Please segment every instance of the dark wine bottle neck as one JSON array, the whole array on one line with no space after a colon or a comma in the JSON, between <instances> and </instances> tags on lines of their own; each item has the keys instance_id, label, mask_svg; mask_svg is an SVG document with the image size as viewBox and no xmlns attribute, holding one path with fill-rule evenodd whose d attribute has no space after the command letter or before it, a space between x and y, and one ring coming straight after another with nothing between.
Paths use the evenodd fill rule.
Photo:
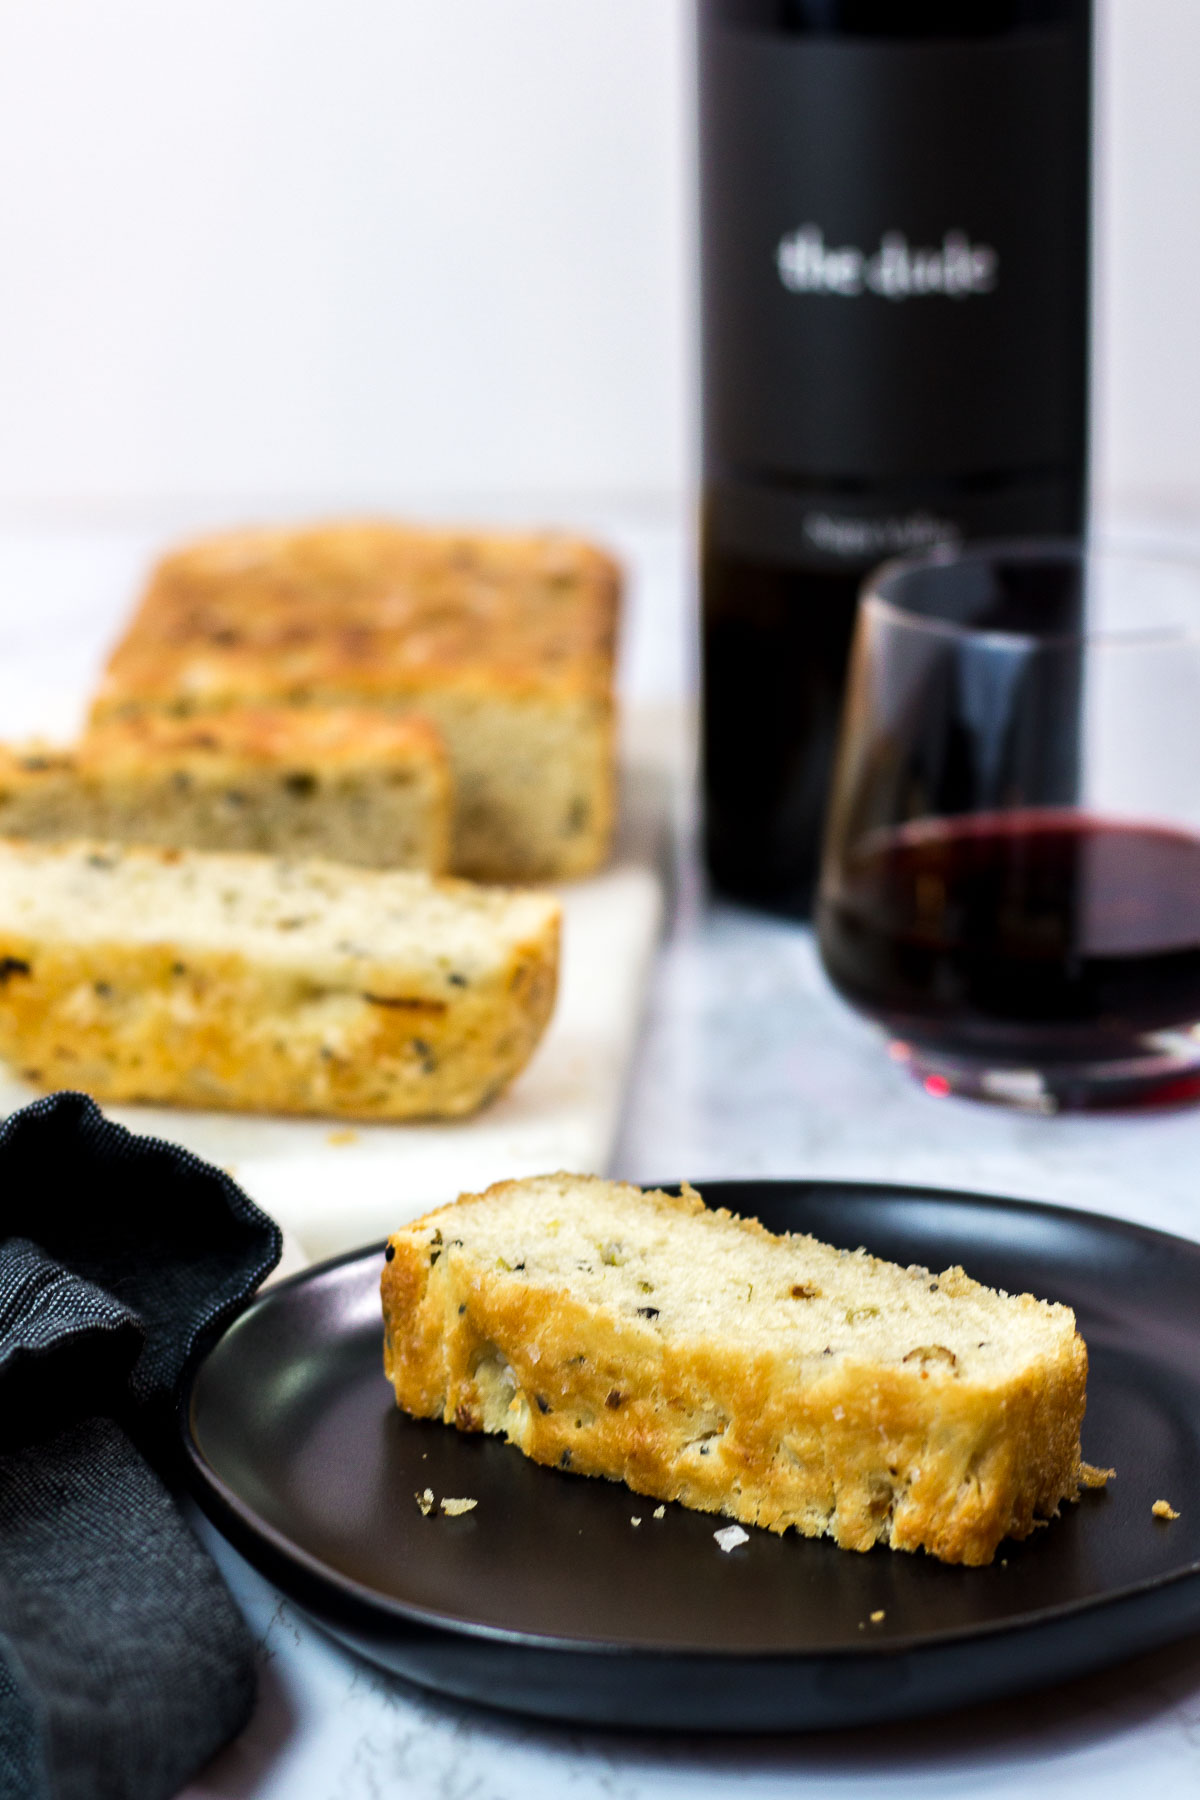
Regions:
<instances>
[{"instance_id":1,"label":"dark wine bottle neck","mask_svg":"<svg viewBox=\"0 0 1200 1800\"><path fill-rule=\"evenodd\" d=\"M954 39L988 37L1053 26L1086 26L1090 0L700 0L702 13L712 22L791 35L827 35L903 39Z\"/></svg>"}]
</instances>

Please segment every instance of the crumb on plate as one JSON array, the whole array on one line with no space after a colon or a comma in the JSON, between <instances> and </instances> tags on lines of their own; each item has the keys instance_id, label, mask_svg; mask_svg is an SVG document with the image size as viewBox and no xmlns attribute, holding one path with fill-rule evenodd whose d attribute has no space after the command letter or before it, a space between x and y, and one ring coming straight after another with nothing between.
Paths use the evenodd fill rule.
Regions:
<instances>
[{"instance_id":1,"label":"crumb on plate","mask_svg":"<svg viewBox=\"0 0 1200 1800\"><path fill-rule=\"evenodd\" d=\"M428 1516L433 1508L435 1497L431 1489L427 1488L421 1492L418 1492L415 1496L418 1506L423 1516Z\"/></svg>"},{"instance_id":2,"label":"crumb on plate","mask_svg":"<svg viewBox=\"0 0 1200 1800\"><path fill-rule=\"evenodd\" d=\"M724 1553L729 1553L737 1547L749 1541L749 1534L741 1527L737 1525L731 1525L717 1531L713 1534L716 1542Z\"/></svg>"},{"instance_id":3,"label":"crumb on plate","mask_svg":"<svg viewBox=\"0 0 1200 1800\"><path fill-rule=\"evenodd\" d=\"M464 1497L455 1498L447 1497L441 1501L441 1510L444 1515L451 1517L456 1517L471 1511L477 1507L478 1503L477 1499Z\"/></svg>"},{"instance_id":4,"label":"crumb on plate","mask_svg":"<svg viewBox=\"0 0 1200 1800\"><path fill-rule=\"evenodd\" d=\"M1154 1501L1151 1511L1156 1518L1167 1521L1174 1521L1180 1517L1180 1513L1175 1509L1164 1499Z\"/></svg>"}]
</instances>

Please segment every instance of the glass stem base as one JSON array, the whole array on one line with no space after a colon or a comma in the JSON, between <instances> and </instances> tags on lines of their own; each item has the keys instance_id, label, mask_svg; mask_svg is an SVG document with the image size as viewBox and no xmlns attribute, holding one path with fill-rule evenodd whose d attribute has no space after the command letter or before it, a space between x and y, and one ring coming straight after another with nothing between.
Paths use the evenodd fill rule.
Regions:
<instances>
[{"instance_id":1,"label":"glass stem base","mask_svg":"<svg viewBox=\"0 0 1200 1800\"><path fill-rule=\"evenodd\" d=\"M896 1039L889 1041L889 1055L915 1078L931 1097L961 1096L1043 1115L1071 1111L1193 1104L1200 1099L1200 1027L1149 1035L1132 1054L1109 1060L1049 1063L1039 1067L1006 1065L999 1061L979 1060Z\"/></svg>"}]
</instances>

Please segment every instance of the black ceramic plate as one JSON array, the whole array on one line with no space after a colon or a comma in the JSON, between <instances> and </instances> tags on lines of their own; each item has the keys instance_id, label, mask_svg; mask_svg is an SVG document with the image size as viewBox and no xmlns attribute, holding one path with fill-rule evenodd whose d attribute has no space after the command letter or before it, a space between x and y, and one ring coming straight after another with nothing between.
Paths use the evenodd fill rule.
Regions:
<instances>
[{"instance_id":1,"label":"black ceramic plate","mask_svg":"<svg viewBox=\"0 0 1200 1800\"><path fill-rule=\"evenodd\" d=\"M246 1556L336 1635L387 1668L457 1697L548 1716L611 1724L698 1729L788 1729L883 1721L1010 1693L1085 1672L1200 1629L1200 1246L1086 1213L974 1196L839 1183L706 1183L706 1198L784 1228L935 1268L959 1262L982 1281L1071 1303L1092 1358L1084 1455L1118 1470L1118 1479L982 1569L947 1567L923 1555L842 1552L831 1543L759 1533L728 1554L713 1539L723 1520L673 1507L656 1523L652 1503L617 1485L537 1467L502 1443L400 1415L381 1372L380 1246L328 1263L266 1293L237 1320L199 1369L191 1389L187 1441L199 1501ZM440 1496L476 1497L478 1508L461 1518L422 1517L414 1495L427 1487ZM1174 1524L1151 1516L1159 1497L1180 1509Z\"/></svg>"}]
</instances>

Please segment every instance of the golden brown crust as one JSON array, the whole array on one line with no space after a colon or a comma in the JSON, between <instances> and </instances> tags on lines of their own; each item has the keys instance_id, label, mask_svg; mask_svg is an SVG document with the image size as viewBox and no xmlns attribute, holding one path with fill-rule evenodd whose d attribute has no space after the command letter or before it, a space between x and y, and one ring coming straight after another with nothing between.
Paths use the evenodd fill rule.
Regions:
<instances>
[{"instance_id":1,"label":"golden brown crust","mask_svg":"<svg viewBox=\"0 0 1200 1800\"><path fill-rule=\"evenodd\" d=\"M32 1085L47 1093L70 1086L107 1103L143 1102L195 1108L390 1121L464 1116L476 1111L503 1090L529 1060L553 1008L556 974L552 940L517 947L503 994L479 995L471 1004L376 999L365 992L331 996L321 1030L297 1021L290 994L235 955L191 952L183 966L175 949L110 945L48 951L36 941L0 933L0 968L22 965L34 974L10 973L0 993L0 1051Z\"/></svg>"},{"instance_id":2,"label":"golden brown crust","mask_svg":"<svg viewBox=\"0 0 1200 1800\"><path fill-rule=\"evenodd\" d=\"M243 532L206 541L167 558L155 571L139 611L112 657L93 709L93 720L154 709L181 714L254 705L367 706L398 711L417 709L441 731L450 757L455 790L452 858L456 872L481 880L520 881L585 875L608 854L615 809L613 669L619 573L611 558L588 543L566 537L432 530L369 522L290 531Z\"/></svg>"},{"instance_id":3,"label":"golden brown crust","mask_svg":"<svg viewBox=\"0 0 1200 1800\"><path fill-rule=\"evenodd\" d=\"M1022 1537L1078 1492L1079 1439L1086 1389L1087 1349L1068 1323L1055 1354L994 1381L969 1380L934 1353L889 1367L846 1352L800 1373L783 1352L748 1350L723 1336L665 1333L658 1323L585 1302L565 1288L549 1292L523 1272L481 1265L462 1244L462 1211L519 1190L521 1183L504 1183L418 1221L391 1237L382 1280L386 1370L401 1408L467 1429L499 1432L535 1461L624 1481L633 1491L769 1528L832 1535L841 1546L862 1551L879 1542L961 1563L987 1563L1004 1536ZM646 1202L661 1217L694 1213L700 1199L654 1194ZM757 1221L728 1219L728 1226L769 1237ZM605 1185L579 1178L581 1204ZM960 1270L942 1279L981 1291ZM1041 1305L1022 1296L1012 1307Z\"/></svg>"},{"instance_id":4,"label":"golden brown crust","mask_svg":"<svg viewBox=\"0 0 1200 1800\"><path fill-rule=\"evenodd\" d=\"M619 575L613 560L588 543L568 537L441 531L366 521L291 531L249 531L208 539L161 561L128 632L114 653L96 704L96 716L142 704L192 706L276 699L305 699L313 693L416 696L441 686L478 693L603 698L610 694Z\"/></svg>"},{"instance_id":5,"label":"golden brown crust","mask_svg":"<svg viewBox=\"0 0 1200 1800\"><path fill-rule=\"evenodd\" d=\"M381 1120L457 1117L473 1112L503 1089L526 1064L554 1008L559 950L559 909L547 899L513 896L521 916L504 914L502 896L484 896L467 884L349 870L332 864L296 865L284 901L303 909L305 867L314 871L311 903L319 909L321 881L336 885L368 947L338 946L335 954L311 952L285 905L277 913L278 946L264 942L264 931L220 922L215 905L273 859L83 845L48 848L0 843L0 1054L39 1089L80 1088L100 1100ZM118 875L123 864L141 869L144 877L125 905L137 923L125 926L104 908L102 868L91 872L93 901L63 926L66 905L47 915L40 930L3 915L23 862L50 864L92 857ZM438 955L428 955L421 923L425 892L447 911L463 906L463 976L453 958L453 934L440 931ZM157 864L168 878L181 873L212 889L214 903L200 930L179 923L177 887L152 879ZM379 915L397 896L412 917L412 954L369 948Z\"/></svg>"},{"instance_id":6,"label":"golden brown crust","mask_svg":"<svg viewBox=\"0 0 1200 1800\"><path fill-rule=\"evenodd\" d=\"M179 717L158 711L111 717L91 727L72 752L78 768L104 773L115 769L156 770L165 758L204 769L219 759L267 766L317 762L323 769L370 766L392 761L428 764L444 769L444 749L433 723L414 714L398 715L368 707L296 708L279 706L243 708ZM14 756L28 766L29 753L0 746L6 772Z\"/></svg>"}]
</instances>

